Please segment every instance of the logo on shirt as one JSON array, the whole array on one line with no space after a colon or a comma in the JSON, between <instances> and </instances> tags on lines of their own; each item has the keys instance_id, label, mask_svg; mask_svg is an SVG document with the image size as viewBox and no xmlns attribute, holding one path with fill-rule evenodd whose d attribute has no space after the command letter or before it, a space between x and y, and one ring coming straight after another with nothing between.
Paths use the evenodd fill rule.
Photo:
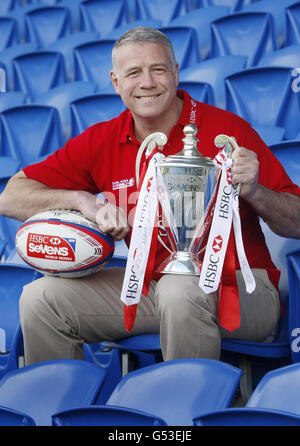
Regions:
<instances>
[{"instance_id":1,"label":"logo on shirt","mask_svg":"<svg viewBox=\"0 0 300 446\"><path fill-rule=\"evenodd\" d=\"M117 181L113 181L112 184L112 190L114 190L126 188L131 187L135 185L135 178L133 177L129 179L125 179Z\"/></svg>"}]
</instances>

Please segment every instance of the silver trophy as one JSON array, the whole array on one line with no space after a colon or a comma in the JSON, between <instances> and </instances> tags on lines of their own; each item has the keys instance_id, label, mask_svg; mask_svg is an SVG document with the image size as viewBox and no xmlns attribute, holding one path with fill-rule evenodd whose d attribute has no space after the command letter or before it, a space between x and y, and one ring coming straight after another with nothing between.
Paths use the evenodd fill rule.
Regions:
<instances>
[{"instance_id":1,"label":"silver trophy","mask_svg":"<svg viewBox=\"0 0 300 446\"><path fill-rule=\"evenodd\" d=\"M189 124L184 127L183 149L179 153L167 157L157 164L156 170L159 199L161 204L162 212L160 221L159 240L169 252L168 257L162 262L157 271L164 274L175 274L200 275L203 255L205 248L205 241L209 228L209 223L213 209L213 197L215 193L219 170L210 158L202 156L196 147L199 141L196 137L197 127L193 124Z\"/></svg>"}]
</instances>

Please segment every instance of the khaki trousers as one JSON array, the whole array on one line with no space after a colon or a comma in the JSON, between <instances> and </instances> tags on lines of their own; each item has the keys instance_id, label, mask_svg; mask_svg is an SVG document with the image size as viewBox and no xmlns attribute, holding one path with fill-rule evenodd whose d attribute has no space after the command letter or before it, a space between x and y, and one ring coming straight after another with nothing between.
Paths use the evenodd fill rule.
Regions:
<instances>
[{"instance_id":1,"label":"khaki trousers","mask_svg":"<svg viewBox=\"0 0 300 446\"><path fill-rule=\"evenodd\" d=\"M218 309L218 298L216 293L205 295L198 286L198 277L177 275L165 275L157 283L152 280L148 297L142 297L137 310L135 325L130 335L145 333L160 333L162 352L164 360L192 357L219 359L221 338L226 337L263 342L275 329L280 313L280 305L277 291L269 281L265 270L253 270L256 281L256 290L250 295L246 293L241 273L237 271L240 301L241 323L240 327L232 333L220 328L217 321ZM88 277L77 279L69 279L46 276L25 286L20 301L20 319L24 338L25 360L26 365L46 360L71 358L84 360L83 343L93 343L105 340L115 340L128 336L128 332L124 329L123 304L120 300L124 269L113 268L103 270Z\"/></svg>"}]
</instances>

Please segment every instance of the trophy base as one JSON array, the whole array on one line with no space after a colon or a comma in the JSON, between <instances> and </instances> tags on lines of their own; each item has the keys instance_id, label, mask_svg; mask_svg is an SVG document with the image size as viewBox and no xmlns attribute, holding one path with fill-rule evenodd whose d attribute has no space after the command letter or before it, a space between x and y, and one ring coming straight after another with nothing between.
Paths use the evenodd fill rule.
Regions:
<instances>
[{"instance_id":1,"label":"trophy base","mask_svg":"<svg viewBox=\"0 0 300 446\"><path fill-rule=\"evenodd\" d=\"M188 252L180 251L172 254L163 261L160 265L157 270L158 273L167 274L174 274L195 275L200 275L202 265L202 261L198 260L196 255Z\"/></svg>"}]
</instances>

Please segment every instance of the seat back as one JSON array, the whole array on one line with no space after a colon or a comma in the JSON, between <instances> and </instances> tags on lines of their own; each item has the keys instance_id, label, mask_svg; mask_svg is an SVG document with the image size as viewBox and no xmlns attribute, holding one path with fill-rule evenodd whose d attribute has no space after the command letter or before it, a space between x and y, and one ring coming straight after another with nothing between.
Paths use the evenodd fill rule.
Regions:
<instances>
[{"instance_id":1,"label":"seat back","mask_svg":"<svg viewBox=\"0 0 300 446\"><path fill-rule=\"evenodd\" d=\"M104 36L114 29L124 24L128 21L126 4L124 0L91 0L80 4L80 29L83 31L90 31L97 32L102 37Z\"/></svg>"},{"instance_id":2,"label":"seat back","mask_svg":"<svg viewBox=\"0 0 300 446\"><path fill-rule=\"evenodd\" d=\"M215 102L215 105L220 108L225 108L225 86L224 79L231 74L243 70L248 59L244 56L224 56L215 58L209 59L193 66L180 71L180 81L191 81L206 82L210 84L213 90Z\"/></svg>"},{"instance_id":3,"label":"seat back","mask_svg":"<svg viewBox=\"0 0 300 446\"><path fill-rule=\"evenodd\" d=\"M205 82L189 81L180 81L178 85L178 89L182 89L188 92L192 98L201 102L211 104L209 105L214 105L215 102L214 99L213 89L212 89L211 85Z\"/></svg>"},{"instance_id":4,"label":"seat back","mask_svg":"<svg viewBox=\"0 0 300 446\"><path fill-rule=\"evenodd\" d=\"M276 409L289 412L300 415L299 397L300 387L300 363L288 365L288 366L273 370L265 374L257 386L247 403L247 407L260 407L266 409Z\"/></svg>"},{"instance_id":5,"label":"seat back","mask_svg":"<svg viewBox=\"0 0 300 446\"><path fill-rule=\"evenodd\" d=\"M211 24L212 38L211 57L215 57L229 55L243 55L247 57L247 66L249 67L257 64L263 55L276 49L276 43L273 23L271 15L267 13L257 13L253 12L245 13L241 12L216 20Z\"/></svg>"},{"instance_id":6,"label":"seat back","mask_svg":"<svg viewBox=\"0 0 300 446\"><path fill-rule=\"evenodd\" d=\"M23 286L37 278L37 273L27 266L12 264L0 263L0 311L1 315L0 328L0 378L10 369L18 367L19 345L20 324L19 323L19 299L22 292Z\"/></svg>"},{"instance_id":7,"label":"seat back","mask_svg":"<svg viewBox=\"0 0 300 446\"><path fill-rule=\"evenodd\" d=\"M34 100L40 95L52 88L67 82L67 76L63 56L59 53L47 51L40 51L16 57L13 62L14 88L28 94L32 101Z\"/></svg>"},{"instance_id":8,"label":"seat back","mask_svg":"<svg viewBox=\"0 0 300 446\"><path fill-rule=\"evenodd\" d=\"M229 8L222 6L211 6L213 7L200 8L190 12L182 16L176 18L169 23L170 26L177 26L190 27L194 29L197 35L199 52L202 60L206 59L209 55L211 48L211 30L210 26L213 21L221 17L225 16L229 14Z\"/></svg>"},{"instance_id":9,"label":"seat back","mask_svg":"<svg viewBox=\"0 0 300 446\"><path fill-rule=\"evenodd\" d=\"M290 312L289 317L289 329L290 333L291 353L292 359L294 363L300 362L300 305L299 301L300 289L300 248L299 248L288 253L287 258L287 263L289 286L290 300L293 311Z\"/></svg>"},{"instance_id":10,"label":"seat back","mask_svg":"<svg viewBox=\"0 0 300 446\"><path fill-rule=\"evenodd\" d=\"M13 18L7 17L1 17L0 15L0 33L1 37L0 42L0 51L1 51L6 48L18 43L19 41L17 22Z\"/></svg>"},{"instance_id":11,"label":"seat back","mask_svg":"<svg viewBox=\"0 0 300 446\"><path fill-rule=\"evenodd\" d=\"M286 139L292 139L300 132L299 107L298 100L291 87L292 69L287 67L259 67L249 69L233 74L225 79L226 105L226 109L237 114L242 117L253 125L271 125L284 127L286 131L285 135Z\"/></svg>"},{"instance_id":12,"label":"seat back","mask_svg":"<svg viewBox=\"0 0 300 446\"><path fill-rule=\"evenodd\" d=\"M111 58L111 54L114 43L114 40L102 40L83 44L75 47L74 50L74 64L75 80L90 81L97 83L99 91L107 91L112 92L114 91L112 86L110 76L109 74L112 67Z\"/></svg>"},{"instance_id":13,"label":"seat back","mask_svg":"<svg viewBox=\"0 0 300 446\"><path fill-rule=\"evenodd\" d=\"M156 416L124 408L103 406L91 406L87 407L84 407L67 410L53 415L52 417L54 426L161 426L166 424L163 420Z\"/></svg>"},{"instance_id":14,"label":"seat back","mask_svg":"<svg viewBox=\"0 0 300 446\"><path fill-rule=\"evenodd\" d=\"M122 35L129 30L133 28L142 26L144 27L148 27L157 28L161 27L161 20L149 19L141 19L133 22L130 22L123 25L114 29L107 34L106 33L105 39L114 40L116 40Z\"/></svg>"},{"instance_id":15,"label":"seat back","mask_svg":"<svg viewBox=\"0 0 300 446\"><path fill-rule=\"evenodd\" d=\"M166 34L171 41L173 46L176 59L179 65L179 69L183 69L200 62L200 58L198 46L198 42L196 33L194 29L189 27L182 27L167 26L159 29L165 34Z\"/></svg>"},{"instance_id":16,"label":"seat back","mask_svg":"<svg viewBox=\"0 0 300 446\"><path fill-rule=\"evenodd\" d=\"M99 122L106 121L118 116L121 112L125 110L125 107L119 95L113 94L94 94L74 101L70 104L71 110L71 136L75 136L84 131L88 127Z\"/></svg>"},{"instance_id":17,"label":"seat back","mask_svg":"<svg viewBox=\"0 0 300 446\"><path fill-rule=\"evenodd\" d=\"M10 156L21 161L22 166L27 165L36 161L41 157L46 155L52 153L63 145L63 140L60 122L58 113L56 109L50 106L34 105L24 105L18 107L7 109L0 114L0 122L2 139L1 150L1 156Z\"/></svg>"},{"instance_id":18,"label":"seat back","mask_svg":"<svg viewBox=\"0 0 300 446\"><path fill-rule=\"evenodd\" d=\"M27 415L23 413L6 408L1 407L0 410L0 426L36 426L36 425L33 419Z\"/></svg>"},{"instance_id":19,"label":"seat back","mask_svg":"<svg viewBox=\"0 0 300 446\"><path fill-rule=\"evenodd\" d=\"M31 11L30 11L25 14L25 40L29 42L36 42L41 48L72 32L71 17L69 9L61 6L45 6Z\"/></svg>"},{"instance_id":20,"label":"seat back","mask_svg":"<svg viewBox=\"0 0 300 446\"><path fill-rule=\"evenodd\" d=\"M270 0L260 0L247 5L243 6L243 11L256 12L265 12L270 13L272 17L274 22L275 32L276 36L277 48L281 48L285 43L286 26L285 21L285 9L295 2L295 0L282 0L278 1Z\"/></svg>"},{"instance_id":21,"label":"seat back","mask_svg":"<svg viewBox=\"0 0 300 446\"><path fill-rule=\"evenodd\" d=\"M21 55L30 53L37 50L37 44L31 43L23 43L21 44L17 44L7 48L0 52L0 62L4 64L6 68L7 80L8 90L14 90L13 67L13 59Z\"/></svg>"},{"instance_id":22,"label":"seat back","mask_svg":"<svg viewBox=\"0 0 300 446\"><path fill-rule=\"evenodd\" d=\"M2 0L0 3L0 14L1 16L6 14L16 6L17 0Z\"/></svg>"},{"instance_id":23,"label":"seat back","mask_svg":"<svg viewBox=\"0 0 300 446\"><path fill-rule=\"evenodd\" d=\"M94 403L102 387L106 374L104 369L89 362L78 360L69 360L59 360L47 361L8 372L4 376L0 382L0 406L5 406L17 411L25 413L31 417L37 425L52 425L51 415L56 412L64 410L68 408L84 405L89 405Z\"/></svg>"},{"instance_id":24,"label":"seat back","mask_svg":"<svg viewBox=\"0 0 300 446\"><path fill-rule=\"evenodd\" d=\"M26 103L27 96L25 93L17 91L8 91L1 94L0 95L0 112L8 108L10 108L22 105Z\"/></svg>"},{"instance_id":25,"label":"seat back","mask_svg":"<svg viewBox=\"0 0 300 446\"><path fill-rule=\"evenodd\" d=\"M258 64L258 66L272 66L295 67L300 67L300 43L297 44L291 45L269 53L264 55Z\"/></svg>"},{"instance_id":26,"label":"seat back","mask_svg":"<svg viewBox=\"0 0 300 446\"><path fill-rule=\"evenodd\" d=\"M157 19L162 21L163 26L167 25L174 19L186 13L186 5L184 0L165 0L162 2L159 0L153 0L150 2L146 0L137 0L139 10L139 14L141 18L148 19Z\"/></svg>"},{"instance_id":27,"label":"seat back","mask_svg":"<svg viewBox=\"0 0 300 446\"><path fill-rule=\"evenodd\" d=\"M168 425L191 425L193 417L211 410L228 407L239 382L241 374L241 370L219 361L205 359L191 358L164 362L139 369L125 375L115 389L107 401L106 405L130 408L158 416L166 421Z\"/></svg>"},{"instance_id":28,"label":"seat back","mask_svg":"<svg viewBox=\"0 0 300 446\"><path fill-rule=\"evenodd\" d=\"M72 34L67 35L58 39L54 42L50 44L45 48L49 51L59 52L63 55L67 74L69 81L74 81L74 62L73 49L77 46L86 43L94 41L98 39L98 34L94 32L85 32L83 31Z\"/></svg>"},{"instance_id":29,"label":"seat back","mask_svg":"<svg viewBox=\"0 0 300 446\"><path fill-rule=\"evenodd\" d=\"M2 193L10 177L19 171L21 165L20 161L15 159L11 157L0 156L0 194Z\"/></svg>"},{"instance_id":30,"label":"seat back","mask_svg":"<svg viewBox=\"0 0 300 446\"><path fill-rule=\"evenodd\" d=\"M36 99L35 103L41 105L47 105L55 108L58 110L64 138L64 141L67 142L71 135L71 125L70 104L75 100L85 96L93 94L97 90L97 86L94 82L75 81L56 87L52 89L40 96Z\"/></svg>"},{"instance_id":31,"label":"seat back","mask_svg":"<svg viewBox=\"0 0 300 446\"><path fill-rule=\"evenodd\" d=\"M300 6L299 2L298 2L285 9L286 17L286 45L297 44L295 43L300 43Z\"/></svg>"}]
</instances>

